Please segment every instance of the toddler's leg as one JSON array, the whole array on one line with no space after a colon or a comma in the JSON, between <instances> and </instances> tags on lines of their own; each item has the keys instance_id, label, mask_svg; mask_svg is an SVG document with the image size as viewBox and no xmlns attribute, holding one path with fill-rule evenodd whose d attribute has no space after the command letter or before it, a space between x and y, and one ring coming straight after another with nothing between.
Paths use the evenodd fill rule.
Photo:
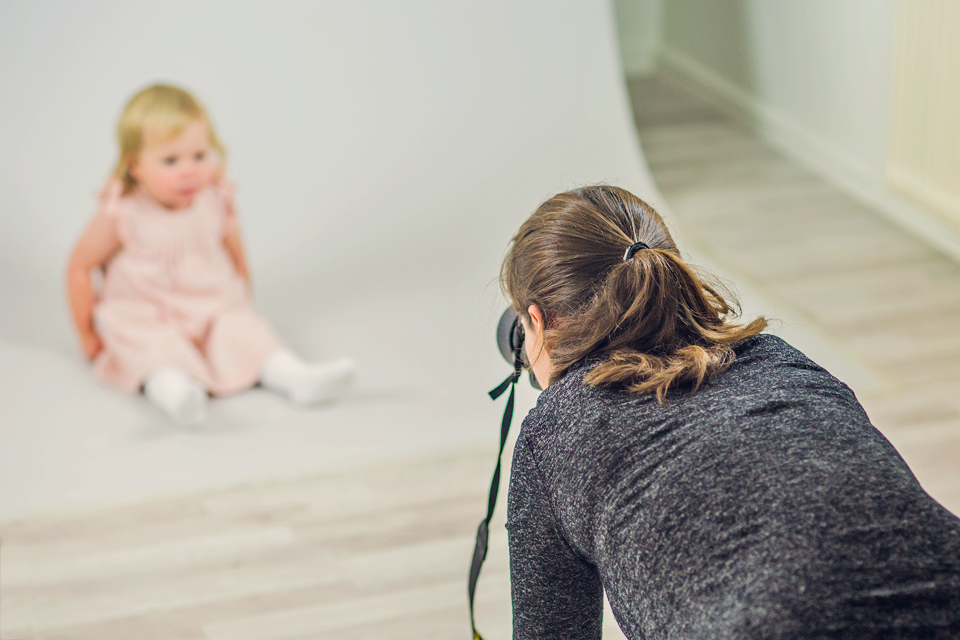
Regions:
<instances>
[{"instance_id":1,"label":"toddler's leg","mask_svg":"<svg viewBox=\"0 0 960 640\"><path fill-rule=\"evenodd\" d=\"M222 312L212 321L208 337L203 349L213 374L213 383L209 389L215 394L229 394L252 387L260 379L264 363L269 355L283 346L264 319L258 316L249 305L239 305Z\"/></svg>"},{"instance_id":2,"label":"toddler's leg","mask_svg":"<svg viewBox=\"0 0 960 640\"><path fill-rule=\"evenodd\" d=\"M265 387L285 395L294 403L304 405L331 401L343 394L352 383L355 372L355 366L352 360L346 358L322 363L306 363L287 349L278 349L267 357L262 368L260 382Z\"/></svg>"},{"instance_id":3,"label":"toddler's leg","mask_svg":"<svg viewBox=\"0 0 960 640\"><path fill-rule=\"evenodd\" d=\"M96 362L97 373L103 380L132 392L141 389L150 375L163 368L174 368L209 388L214 378L204 357L185 330L174 323L162 317L157 306L149 302L137 301L109 301L100 304L96 311L96 325L106 347Z\"/></svg>"},{"instance_id":4,"label":"toddler's leg","mask_svg":"<svg viewBox=\"0 0 960 640\"><path fill-rule=\"evenodd\" d=\"M195 426L205 421L208 397L206 389L198 382L179 369L170 367L165 367L152 372L146 379L143 386L144 393L150 401L175 422L183 426Z\"/></svg>"}]
</instances>

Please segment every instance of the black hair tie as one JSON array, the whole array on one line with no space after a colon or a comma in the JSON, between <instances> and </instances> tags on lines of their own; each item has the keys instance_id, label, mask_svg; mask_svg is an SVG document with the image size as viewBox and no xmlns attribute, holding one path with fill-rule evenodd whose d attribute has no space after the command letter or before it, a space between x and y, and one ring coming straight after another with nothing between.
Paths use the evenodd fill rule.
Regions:
<instances>
[{"instance_id":1,"label":"black hair tie","mask_svg":"<svg viewBox=\"0 0 960 640\"><path fill-rule=\"evenodd\" d=\"M650 247L646 244L642 242L637 242L629 247L626 251L623 258L624 262L630 261L633 257L635 253L641 249L649 249Z\"/></svg>"}]
</instances>

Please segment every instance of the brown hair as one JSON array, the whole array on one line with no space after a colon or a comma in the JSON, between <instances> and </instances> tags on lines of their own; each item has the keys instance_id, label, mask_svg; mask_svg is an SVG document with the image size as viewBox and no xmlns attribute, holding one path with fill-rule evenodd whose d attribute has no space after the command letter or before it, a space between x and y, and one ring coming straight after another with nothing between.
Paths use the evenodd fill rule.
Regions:
<instances>
[{"instance_id":1,"label":"brown hair","mask_svg":"<svg viewBox=\"0 0 960 640\"><path fill-rule=\"evenodd\" d=\"M562 378L573 365L588 356L600 356L602 360L585 378L592 385L622 385L633 394L653 392L661 403L669 389L689 385L694 389L728 368L735 357L730 345L761 332L768 324L762 316L743 326L730 321L740 314L736 299L711 277L699 274L684 262L661 216L653 208L626 190L601 184L561 193L544 202L524 223L513 238L501 269L501 284L522 317L529 321L527 310L531 304L539 308L545 319L544 344L549 348L553 370L550 383ZM638 241L648 245L624 261L625 250Z\"/></svg>"}]
</instances>

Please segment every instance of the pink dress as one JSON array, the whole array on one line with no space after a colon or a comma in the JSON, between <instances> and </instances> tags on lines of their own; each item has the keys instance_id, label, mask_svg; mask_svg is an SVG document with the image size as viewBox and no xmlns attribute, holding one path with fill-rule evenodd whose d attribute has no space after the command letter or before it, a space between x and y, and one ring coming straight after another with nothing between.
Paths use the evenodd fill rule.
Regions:
<instances>
[{"instance_id":1,"label":"pink dress","mask_svg":"<svg viewBox=\"0 0 960 640\"><path fill-rule=\"evenodd\" d=\"M106 265L102 294L94 312L95 327L105 347L95 360L95 371L103 381L135 393L149 374L162 367L177 367L202 383L213 394L228 394L248 388L257 382L265 356L283 345L265 321L253 311L246 283L239 275L222 241L230 225L236 224L229 186L211 187L198 194L189 208L173 212L165 209L140 190L121 197L119 184L109 186L103 199L103 214L114 218L123 247Z\"/></svg>"}]
</instances>

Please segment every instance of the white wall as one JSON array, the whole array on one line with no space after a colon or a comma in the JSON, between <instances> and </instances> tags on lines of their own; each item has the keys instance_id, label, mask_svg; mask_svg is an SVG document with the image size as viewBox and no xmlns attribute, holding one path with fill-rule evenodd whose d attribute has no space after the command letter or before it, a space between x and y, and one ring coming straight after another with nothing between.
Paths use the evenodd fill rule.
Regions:
<instances>
[{"instance_id":1,"label":"white wall","mask_svg":"<svg viewBox=\"0 0 960 640\"><path fill-rule=\"evenodd\" d=\"M620 124L629 123L608 6L603 0L586 0L551 3L420 0L373 2L181 2L177 1L15 2L0 3L0 299L0 334L28 342L75 346L63 298L63 271L73 243L96 209L92 196L115 163L114 125L124 102L138 89L157 80L185 85L206 104L226 146L259 297L281 304L306 285L319 292L377 291L442 279L449 288L482 289L497 273L499 258L516 225L542 199L576 183L622 178L624 166L639 176L641 166L634 139L621 139Z\"/></svg>"},{"instance_id":2,"label":"white wall","mask_svg":"<svg viewBox=\"0 0 960 640\"><path fill-rule=\"evenodd\" d=\"M892 91L895 0L716 0L710 3L699 0L669 0L664 7L664 53L667 58L674 57L703 67L770 110L829 141L841 161L874 177L881 177L884 173Z\"/></svg>"},{"instance_id":3,"label":"white wall","mask_svg":"<svg viewBox=\"0 0 960 640\"><path fill-rule=\"evenodd\" d=\"M775 146L831 180L878 211L948 254L960 259L960 231L941 221L937 216L896 196L886 185L885 178L893 85L893 59L896 15L895 0L663 0L660 64L664 69L750 123ZM620 27L620 33L637 32L639 27ZM631 54L630 46L621 47L625 56Z\"/></svg>"}]
</instances>

